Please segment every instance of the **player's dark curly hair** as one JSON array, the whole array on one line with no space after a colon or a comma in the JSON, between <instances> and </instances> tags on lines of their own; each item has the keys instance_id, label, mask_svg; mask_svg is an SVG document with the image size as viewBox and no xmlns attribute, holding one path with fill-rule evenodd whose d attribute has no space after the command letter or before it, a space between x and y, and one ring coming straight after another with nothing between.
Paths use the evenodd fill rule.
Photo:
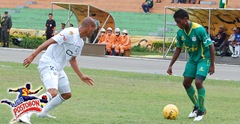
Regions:
<instances>
[{"instance_id":1,"label":"player's dark curly hair","mask_svg":"<svg viewBox=\"0 0 240 124\"><path fill-rule=\"evenodd\" d=\"M182 9L180 9L178 10L174 13L173 18L179 18L183 19L183 18L187 17L188 20L189 18L188 12Z\"/></svg>"}]
</instances>

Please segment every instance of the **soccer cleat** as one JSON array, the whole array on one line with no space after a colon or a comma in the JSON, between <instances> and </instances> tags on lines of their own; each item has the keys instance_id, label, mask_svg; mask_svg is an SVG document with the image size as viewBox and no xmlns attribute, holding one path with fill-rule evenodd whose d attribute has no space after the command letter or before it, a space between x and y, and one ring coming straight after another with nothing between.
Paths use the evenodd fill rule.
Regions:
<instances>
[{"instance_id":1,"label":"soccer cleat","mask_svg":"<svg viewBox=\"0 0 240 124\"><path fill-rule=\"evenodd\" d=\"M194 121L201 121L202 120L204 115L206 114L206 109L204 112L200 110L198 110L197 115L194 119Z\"/></svg>"},{"instance_id":2,"label":"soccer cleat","mask_svg":"<svg viewBox=\"0 0 240 124\"><path fill-rule=\"evenodd\" d=\"M43 112L39 113L38 112L37 116L43 118L51 118L55 119L57 117L52 116L47 113Z\"/></svg>"},{"instance_id":3,"label":"soccer cleat","mask_svg":"<svg viewBox=\"0 0 240 124\"><path fill-rule=\"evenodd\" d=\"M188 117L191 118L193 118L197 116L197 113L199 108L198 107L194 107L194 108L191 113L190 113Z\"/></svg>"}]
</instances>

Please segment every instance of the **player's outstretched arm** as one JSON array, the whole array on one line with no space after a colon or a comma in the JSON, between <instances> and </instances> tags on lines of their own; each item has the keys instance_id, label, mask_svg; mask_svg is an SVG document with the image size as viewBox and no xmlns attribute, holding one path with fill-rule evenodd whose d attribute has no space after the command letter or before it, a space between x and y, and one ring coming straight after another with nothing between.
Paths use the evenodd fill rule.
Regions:
<instances>
[{"instance_id":1,"label":"player's outstretched arm","mask_svg":"<svg viewBox=\"0 0 240 124\"><path fill-rule=\"evenodd\" d=\"M176 49L174 53L173 58L172 58L168 68L167 73L170 75L172 75L172 67L175 62L179 56L181 52L181 48L177 47L176 48Z\"/></svg>"},{"instance_id":2,"label":"player's outstretched arm","mask_svg":"<svg viewBox=\"0 0 240 124\"><path fill-rule=\"evenodd\" d=\"M9 89L8 92L18 92L20 90L18 89L14 89L16 90L12 89Z\"/></svg>"},{"instance_id":3,"label":"player's outstretched arm","mask_svg":"<svg viewBox=\"0 0 240 124\"><path fill-rule=\"evenodd\" d=\"M52 39L50 39L46 41L42 44L29 56L25 59L24 60L23 65L27 68L38 54L43 50L47 49L48 46L54 43L56 43L56 41L51 38Z\"/></svg>"},{"instance_id":4,"label":"player's outstretched arm","mask_svg":"<svg viewBox=\"0 0 240 124\"><path fill-rule=\"evenodd\" d=\"M81 80L91 86L94 84L94 80L91 78L87 76L83 75L78 66L76 59L76 57L74 57L70 60L70 64L73 69L77 75L81 78Z\"/></svg>"},{"instance_id":5,"label":"player's outstretched arm","mask_svg":"<svg viewBox=\"0 0 240 124\"><path fill-rule=\"evenodd\" d=\"M210 59L211 63L210 66L209 73L211 76L214 72L215 74L215 67L214 63L215 59L214 61L215 54L213 53L215 53L215 49L213 44L211 44L210 47Z\"/></svg>"},{"instance_id":6,"label":"player's outstretched arm","mask_svg":"<svg viewBox=\"0 0 240 124\"><path fill-rule=\"evenodd\" d=\"M36 91L32 92L29 92L29 94L37 94L41 89L42 91L43 87L38 88Z\"/></svg>"}]
</instances>

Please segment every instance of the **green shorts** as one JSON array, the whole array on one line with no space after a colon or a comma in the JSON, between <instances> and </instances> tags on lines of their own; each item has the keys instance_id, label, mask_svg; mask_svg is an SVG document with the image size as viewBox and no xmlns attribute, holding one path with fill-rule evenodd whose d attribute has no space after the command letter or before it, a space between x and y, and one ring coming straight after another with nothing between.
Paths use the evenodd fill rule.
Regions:
<instances>
[{"instance_id":1,"label":"green shorts","mask_svg":"<svg viewBox=\"0 0 240 124\"><path fill-rule=\"evenodd\" d=\"M210 59L204 59L202 60L198 61L200 62L191 61L193 60L188 60L188 61L185 67L185 72L184 70L183 76L192 78L196 78L197 74L198 76L202 76L206 78L208 74L210 66Z\"/></svg>"}]
</instances>

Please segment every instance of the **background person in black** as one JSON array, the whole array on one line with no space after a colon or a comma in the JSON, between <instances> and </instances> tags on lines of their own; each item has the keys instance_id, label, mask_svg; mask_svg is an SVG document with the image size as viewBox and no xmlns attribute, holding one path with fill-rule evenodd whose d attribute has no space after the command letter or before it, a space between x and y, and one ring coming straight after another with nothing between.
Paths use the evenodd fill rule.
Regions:
<instances>
[{"instance_id":1,"label":"background person in black","mask_svg":"<svg viewBox=\"0 0 240 124\"><path fill-rule=\"evenodd\" d=\"M2 24L1 33L1 39L3 42L3 47L9 47L9 38L10 30L12 26L12 21L10 16L8 16L8 12L6 11L3 13L6 14L2 17L1 26Z\"/></svg>"},{"instance_id":2,"label":"background person in black","mask_svg":"<svg viewBox=\"0 0 240 124\"><path fill-rule=\"evenodd\" d=\"M97 37L98 31L100 27L100 21L96 18L96 14L92 14L92 18L94 19L96 26L96 27L93 34L90 38L90 43L93 43L96 37ZM97 38L95 43L98 43L98 39Z\"/></svg>"},{"instance_id":3,"label":"background person in black","mask_svg":"<svg viewBox=\"0 0 240 124\"><path fill-rule=\"evenodd\" d=\"M53 35L54 37L54 34L56 26L56 22L52 19L53 15L52 13L49 13L48 17L49 15L49 18L46 22L46 31L45 32L46 36L46 40L50 39Z\"/></svg>"}]
</instances>

